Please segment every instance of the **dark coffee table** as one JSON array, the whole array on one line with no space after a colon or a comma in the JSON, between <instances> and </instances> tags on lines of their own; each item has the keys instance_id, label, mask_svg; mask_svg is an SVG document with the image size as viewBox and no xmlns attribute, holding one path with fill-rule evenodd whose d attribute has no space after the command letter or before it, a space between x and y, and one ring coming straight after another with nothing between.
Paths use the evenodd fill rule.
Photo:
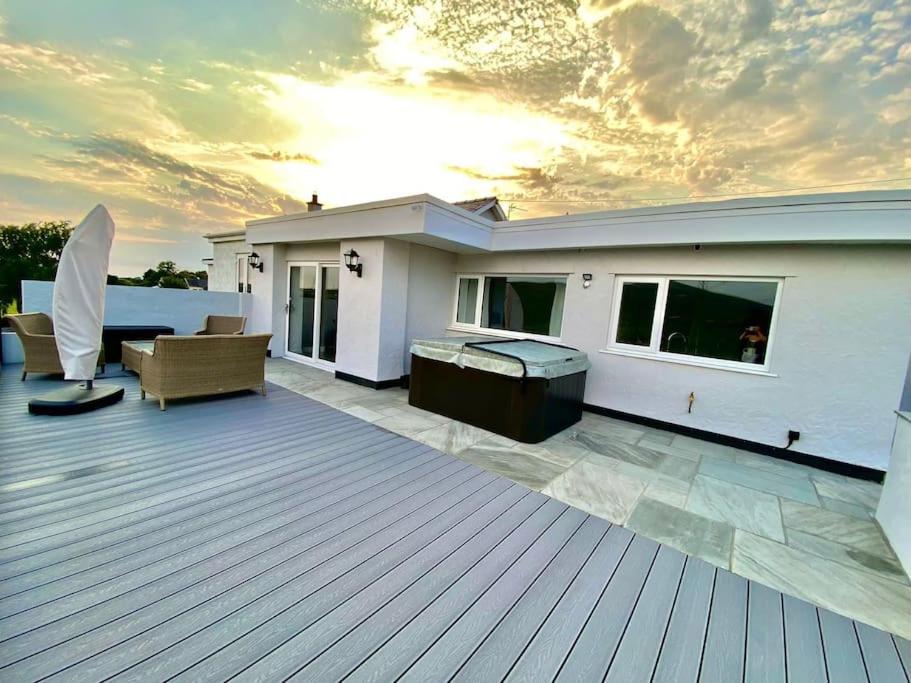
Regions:
<instances>
[{"instance_id":1,"label":"dark coffee table","mask_svg":"<svg viewBox=\"0 0 911 683\"><path fill-rule=\"evenodd\" d=\"M121 362L121 341L152 340L159 335L174 335L174 327L150 325L104 325L102 335L102 340L105 348L105 363Z\"/></svg>"}]
</instances>

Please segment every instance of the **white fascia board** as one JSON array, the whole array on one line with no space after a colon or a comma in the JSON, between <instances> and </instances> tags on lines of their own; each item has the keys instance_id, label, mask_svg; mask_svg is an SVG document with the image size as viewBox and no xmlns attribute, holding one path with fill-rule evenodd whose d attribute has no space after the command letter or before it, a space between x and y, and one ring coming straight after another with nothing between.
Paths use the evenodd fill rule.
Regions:
<instances>
[{"instance_id":1,"label":"white fascia board","mask_svg":"<svg viewBox=\"0 0 911 683\"><path fill-rule=\"evenodd\" d=\"M658 207L517 221L493 226L492 251L511 251L610 247L665 246L701 244L876 243L911 243L911 193L907 192L853 193L836 201L835 195L807 197L785 197L781 198L671 207Z\"/></svg>"},{"instance_id":2,"label":"white fascia board","mask_svg":"<svg viewBox=\"0 0 911 683\"><path fill-rule=\"evenodd\" d=\"M429 203L426 206L425 231L426 235L452 244L454 250L461 251L491 251L492 233L492 221L463 211L456 213L445 207Z\"/></svg>"},{"instance_id":3,"label":"white fascia board","mask_svg":"<svg viewBox=\"0 0 911 683\"><path fill-rule=\"evenodd\" d=\"M280 221L252 222L247 225L247 242L252 244L336 241L344 239L387 237L405 237L423 232L424 204L419 202L409 204L381 207L353 212L315 212L294 218L288 217Z\"/></svg>"},{"instance_id":4,"label":"white fascia board","mask_svg":"<svg viewBox=\"0 0 911 683\"><path fill-rule=\"evenodd\" d=\"M235 231L220 233L213 233L205 234L202 236L211 243L218 243L240 241L245 241L246 230L235 230Z\"/></svg>"},{"instance_id":5,"label":"white fascia board","mask_svg":"<svg viewBox=\"0 0 911 683\"><path fill-rule=\"evenodd\" d=\"M248 221L246 239L249 244L316 242L348 239L390 237L404 240L429 241L449 244L454 248L489 249L490 243L491 221L468 212L429 195L425 194L333 209Z\"/></svg>"},{"instance_id":6,"label":"white fascia board","mask_svg":"<svg viewBox=\"0 0 911 683\"><path fill-rule=\"evenodd\" d=\"M432 200L441 201L428 194L415 195L370 202L314 211L307 211L290 214L286 214L247 221L245 225L249 228L262 225L277 224L290 221L305 220L321 217L362 212L375 209L414 204Z\"/></svg>"}]
</instances>

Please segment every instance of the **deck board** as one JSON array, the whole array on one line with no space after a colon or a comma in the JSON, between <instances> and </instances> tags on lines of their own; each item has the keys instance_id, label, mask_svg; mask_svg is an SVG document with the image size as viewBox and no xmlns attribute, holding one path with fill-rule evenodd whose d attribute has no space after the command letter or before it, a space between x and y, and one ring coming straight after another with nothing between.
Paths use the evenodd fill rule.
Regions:
<instances>
[{"instance_id":1,"label":"deck board","mask_svg":"<svg viewBox=\"0 0 911 683\"><path fill-rule=\"evenodd\" d=\"M161 413L155 401L139 401L136 378L127 374L102 380L126 386L126 400L102 411L64 418L27 415L26 400L59 385L40 376L23 382L8 368L0 372L0 674L2 680L192 680L257 679L340 680L530 680L693 681L698 680L907 682L909 643L735 576L439 452L276 386L265 396L248 393L208 400L176 401Z\"/></svg>"},{"instance_id":2,"label":"deck board","mask_svg":"<svg viewBox=\"0 0 911 683\"><path fill-rule=\"evenodd\" d=\"M754 583L750 586L748 606L748 630L744 682L749 683L786 683L787 679L784 647L784 623L782 597L778 592L764 586Z\"/></svg>"},{"instance_id":3,"label":"deck board","mask_svg":"<svg viewBox=\"0 0 911 683\"><path fill-rule=\"evenodd\" d=\"M717 571L716 576L699 680L705 683L725 683L743 679L746 644L747 605L750 582L729 572Z\"/></svg>"},{"instance_id":4,"label":"deck board","mask_svg":"<svg viewBox=\"0 0 911 683\"><path fill-rule=\"evenodd\" d=\"M630 618L619 646L613 655L605 680L614 683L621 683L632 680L648 680L653 673L666 631L669 617L677 596L685 563L685 556L675 550L662 546L659 550L652 569L637 601L637 605Z\"/></svg>"},{"instance_id":5,"label":"deck board","mask_svg":"<svg viewBox=\"0 0 911 683\"><path fill-rule=\"evenodd\" d=\"M863 681L868 681L865 664L856 632L852 621L840 615L824 611L819 611L819 616L828 673L831 683L843 683Z\"/></svg>"},{"instance_id":6,"label":"deck board","mask_svg":"<svg viewBox=\"0 0 911 683\"><path fill-rule=\"evenodd\" d=\"M716 571L714 567L701 560L690 557L686 562L678 591L652 679L657 683L693 683L698 679Z\"/></svg>"},{"instance_id":7,"label":"deck board","mask_svg":"<svg viewBox=\"0 0 911 683\"><path fill-rule=\"evenodd\" d=\"M658 544L641 536L636 536L605 589L585 626L560 670L557 680L600 680L606 672L635 607L639 596L652 570L659 550Z\"/></svg>"},{"instance_id":8,"label":"deck board","mask_svg":"<svg viewBox=\"0 0 911 683\"><path fill-rule=\"evenodd\" d=\"M430 647L425 650L406 674L408 680L427 680L437 672L458 676L463 680L498 680L504 676L515 656L523 647L590 556L606 532L602 525L588 516L568 541L549 562L543 564L530 557L525 567L518 567L518 573L506 573L479 599ZM354 673L352 680L367 678L370 666Z\"/></svg>"},{"instance_id":9,"label":"deck board","mask_svg":"<svg viewBox=\"0 0 911 683\"><path fill-rule=\"evenodd\" d=\"M862 652L866 669L871 683L899 680L905 673L894 642L890 635L861 623L856 623L855 626Z\"/></svg>"}]
</instances>

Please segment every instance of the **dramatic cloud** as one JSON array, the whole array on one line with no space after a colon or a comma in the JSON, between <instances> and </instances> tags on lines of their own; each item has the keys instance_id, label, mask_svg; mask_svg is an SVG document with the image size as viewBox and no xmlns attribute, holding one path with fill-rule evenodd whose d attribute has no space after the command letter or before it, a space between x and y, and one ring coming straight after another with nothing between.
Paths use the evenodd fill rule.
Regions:
<instances>
[{"instance_id":1,"label":"dramatic cloud","mask_svg":"<svg viewBox=\"0 0 911 683\"><path fill-rule=\"evenodd\" d=\"M90 63L71 55L64 54L45 46L6 42L0 42L0 70L28 78L40 78L49 72L56 72L82 85L98 85L109 79L109 75Z\"/></svg>"},{"instance_id":2,"label":"dramatic cloud","mask_svg":"<svg viewBox=\"0 0 911 683\"><path fill-rule=\"evenodd\" d=\"M541 168L525 167L517 167L513 173L499 175L486 173L474 169L455 166L449 166L451 170L477 180L490 181L507 181L517 183L523 190L552 192L559 184L559 178L552 172Z\"/></svg>"},{"instance_id":3,"label":"dramatic cloud","mask_svg":"<svg viewBox=\"0 0 911 683\"><path fill-rule=\"evenodd\" d=\"M304 153L289 153L278 150L269 152L255 151L249 152L250 157L256 159L274 161L298 161L310 164L317 164L320 162L314 157Z\"/></svg>"},{"instance_id":4,"label":"dramatic cloud","mask_svg":"<svg viewBox=\"0 0 911 683\"><path fill-rule=\"evenodd\" d=\"M652 203L688 196L729 196L805 187L890 188L902 183L856 184L911 175L911 5L883 0L811 0L799 3L768 0L523 0L299 0L295 3L196 2L192 3L124 3L115 14L83 3L59 4L51 17L40 3L6 0L0 20L0 210L5 221L79 217L98 200L108 203L123 230L114 256L123 268L146 267L171 246L191 265L208 250L199 233L239 228L247 218L301 209L312 191L331 206L427 191L448 199L499 194L525 216Z\"/></svg>"},{"instance_id":5,"label":"dramatic cloud","mask_svg":"<svg viewBox=\"0 0 911 683\"><path fill-rule=\"evenodd\" d=\"M771 25L774 14L774 9L770 0L745 0L745 9L741 26L741 40L745 43L756 39L768 33Z\"/></svg>"},{"instance_id":6,"label":"dramatic cloud","mask_svg":"<svg viewBox=\"0 0 911 683\"><path fill-rule=\"evenodd\" d=\"M182 161L166 153L156 151L136 141L106 135L94 135L89 138L72 141L77 150L74 156L58 160L48 159L50 163L92 174L99 178L115 179L119 184L136 186L140 192L156 197L171 207L181 207L192 219L233 218L243 220L250 217L306 210L306 204L284 194L280 194L244 174L229 172L217 172Z\"/></svg>"}]
</instances>

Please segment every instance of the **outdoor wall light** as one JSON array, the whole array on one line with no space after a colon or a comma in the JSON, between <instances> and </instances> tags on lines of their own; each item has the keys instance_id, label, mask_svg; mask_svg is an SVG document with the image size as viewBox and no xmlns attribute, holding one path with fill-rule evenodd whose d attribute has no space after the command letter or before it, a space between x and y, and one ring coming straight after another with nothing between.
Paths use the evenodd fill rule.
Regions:
<instances>
[{"instance_id":1,"label":"outdoor wall light","mask_svg":"<svg viewBox=\"0 0 911 683\"><path fill-rule=\"evenodd\" d=\"M247 260L249 266L253 269L257 270L262 273L264 266L259 255L255 251L254 253L249 254Z\"/></svg>"},{"instance_id":2,"label":"outdoor wall light","mask_svg":"<svg viewBox=\"0 0 911 683\"><path fill-rule=\"evenodd\" d=\"M359 278L362 277L362 264L359 262L360 256L353 248L344 254L345 265L350 272L356 273Z\"/></svg>"},{"instance_id":3,"label":"outdoor wall light","mask_svg":"<svg viewBox=\"0 0 911 683\"><path fill-rule=\"evenodd\" d=\"M590 273L583 273L582 276L583 284L583 288L589 288L591 285L594 276Z\"/></svg>"}]
</instances>

